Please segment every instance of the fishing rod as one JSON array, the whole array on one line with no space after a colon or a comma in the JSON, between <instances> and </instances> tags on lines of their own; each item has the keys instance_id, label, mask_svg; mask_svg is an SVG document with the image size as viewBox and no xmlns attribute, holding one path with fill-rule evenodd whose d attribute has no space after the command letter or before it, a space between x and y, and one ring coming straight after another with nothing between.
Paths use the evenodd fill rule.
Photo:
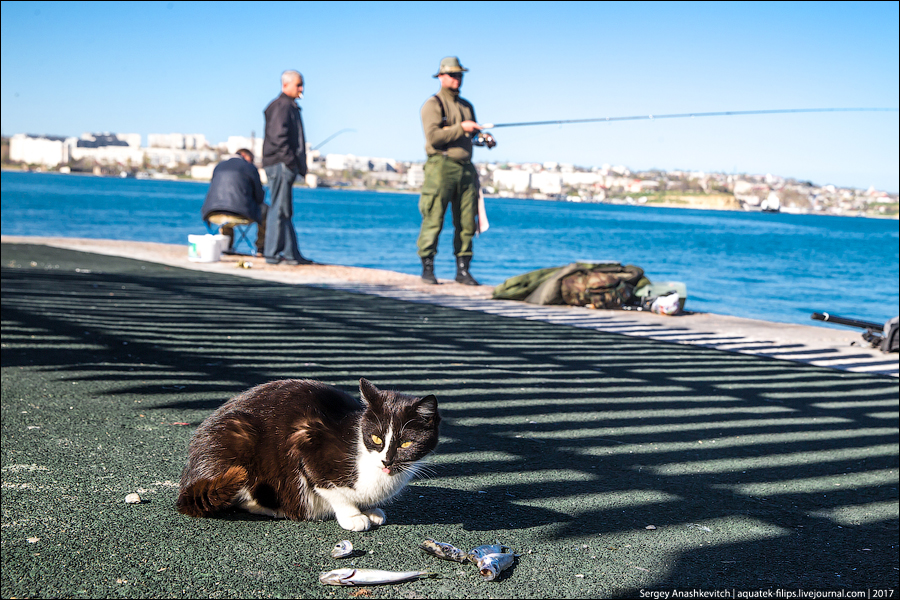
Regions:
<instances>
[{"instance_id":1,"label":"fishing rod","mask_svg":"<svg viewBox=\"0 0 900 600\"><path fill-rule=\"evenodd\" d=\"M897 112L898 108L812 108L810 109L781 109L713 112L667 114L659 115L643 115L578 119L539 121L495 124L489 123L480 126L482 130L504 127L512 127L561 124L642 120L723 116L798 113L836 112Z\"/></svg>"},{"instance_id":2,"label":"fishing rod","mask_svg":"<svg viewBox=\"0 0 900 600\"><path fill-rule=\"evenodd\" d=\"M327 138L322 142L316 146L311 149L311 151L317 150L336 137L341 134L347 132L355 132L355 129L342 129Z\"/></svg>"}]
</instances>

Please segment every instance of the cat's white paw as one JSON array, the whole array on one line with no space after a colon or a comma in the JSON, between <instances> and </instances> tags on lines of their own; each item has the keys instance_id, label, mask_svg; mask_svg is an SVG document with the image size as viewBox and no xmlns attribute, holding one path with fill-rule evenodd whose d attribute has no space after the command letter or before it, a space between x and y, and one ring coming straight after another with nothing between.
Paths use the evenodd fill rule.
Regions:
<instances>
[{"instance_id":1,"label":"cat's white paw","mask_svg":"<svg viewBox=\"0 0 900 600\"><path fill-rule=\"evenodd\" d=\"M373 525L378 526L383 525L386 521L386 515L384 511L378 508L375 508L364 512L363 514L367 516Z\"/></svg>"},{"instance_id":2,"label":"cat's white paw","mask_svg":"<svg viewBox=\"0 0 900 600\"><path fill-rule=\"evenodd\" d=\"M337 519L340 526L345 529L351 531L368 531L374 524L366 514L358 513L352 515L338 516Z\"/></svg>"}]
</instances>

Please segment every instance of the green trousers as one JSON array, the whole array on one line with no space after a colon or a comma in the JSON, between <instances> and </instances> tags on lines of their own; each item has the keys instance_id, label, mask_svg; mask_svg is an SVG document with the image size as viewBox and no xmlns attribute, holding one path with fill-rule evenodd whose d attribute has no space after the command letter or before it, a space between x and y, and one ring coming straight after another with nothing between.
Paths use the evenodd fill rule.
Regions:
<instances>
[{"instance_id":1,"label":"green trousers","mask_svg":"<svg viewBox=\"0 0 900 600\"><path fill-rule=\"evenodd\" d=\"M470 163L461 164L441 155L434 155L428 158L424 168L424 181L419 202L419 209L422 216L422 224L417 243L418 255L422 258L433 257L437 252L438 239L443 227L444 218L449 204L452 208L453 225L455 229L454 240L454 254L459 257L471 257L473 253L472 239L475 235L478 193L478 176L475 167Z\"/></svg>"}]
</instances>

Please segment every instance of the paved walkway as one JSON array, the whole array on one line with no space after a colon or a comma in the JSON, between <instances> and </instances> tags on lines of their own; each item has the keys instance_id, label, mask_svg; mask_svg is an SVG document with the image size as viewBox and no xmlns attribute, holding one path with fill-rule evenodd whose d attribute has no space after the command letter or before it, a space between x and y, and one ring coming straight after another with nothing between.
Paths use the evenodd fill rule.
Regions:
<instances>
[{"instance_id":1,"label":"paved walkway","mask_svg":"<svg viewBox=\"0 0 900 600\"><path fill-rule=\"evenodd\" d=\"M897 377L900 373L900 354L886 354L872 347L862 339L862 330L834 325L794 325L704 313L692 313L674 318L647 313L588 309L568 306L554 307L530 305L522 302L492 300L490 286L471 287L444 280L440 286L424 285L418 277L394 272L330 265L305 267L269 266L261 259L227 256L219 263L194 263L187 259L186 246L118 241L63 238L36 238L4 236L4 243L26 242L150 261L188 269L294 284L314 285L398 299L584 328L606 332L700 346L740 353L787 360L853 372L879 374ZM250 263L251 268L236 268L239 263Z\"/></svg>"},{"instance_id":2,"label":"paved walkway","mask_svg":"<svg viewBox=\"0 0 900 600\"><path fill-rule=\"evenodd\" d=\"M745 354L764 356L853 372L898 376L898 354L884 354L861 338L862 330L837 331L820 327L776 323L718 315L695 313L674 317L626 311L599 310L565 306L539 306L518 302L467 298L446 294L405 290L390 286L351 283L347 284L327 284L329 288L372 294L409 301L428 303L510 317L528 319L625 335L706 347Z\"/></svg>"},{"instance_id":3,"label":"paved walkway","mask_svg":"<svg viewBox=\"0 0 900 600\"><path fill-rule=\"evenodd\" d=\"M223 263L201 270L40 245L2 244L2 597L217 597L550 598L640 597L642 590L871 590L897 587L898 501L898 379L550 322L523 313L506 315L335 289L353 282L332 281L327 288L232 276L245 270ZM218 404L252 385L284 377L314 377L353 392L360 375L390 389L438 396L444 422L430 477L413 483L398 501L387 507L388 525L367 533L344 532L334 521L293 523L236 514L223 519L190 519L173 510L177 484L191 432ZM365 553L350 562L357 567L432 570L439 578L393 586L339 589L319 585L318 572L348 565L328 556L329 548L345 537ZM499 582L482 582L472 568L424 556L415 546L426 536L467 548L500 540L522 554ZM695 316L669 321L672 332ZM141 504L125 504L129 493L141 494ZM484 298L441 299L475 305Z\"/></svg>"}]
</instances>

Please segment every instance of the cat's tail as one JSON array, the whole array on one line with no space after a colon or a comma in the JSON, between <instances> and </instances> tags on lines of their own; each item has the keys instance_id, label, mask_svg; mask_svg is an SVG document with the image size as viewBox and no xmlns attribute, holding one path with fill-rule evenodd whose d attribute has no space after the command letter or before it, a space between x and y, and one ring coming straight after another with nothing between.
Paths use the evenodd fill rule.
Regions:
<instances>
[{"instance_id":1,"label":"cat's tail","mask_svg":"<svg viewBox=\"0 0 900 600\"><path fill-rule=\"evenodd\" d=\"M239 492L247 484L248 476L246 469L240 466L232 466L219 476L209 479L200 479L182 487L176 506L179 512L194 517L206 517L229 507Z\"/></svg>"}]
</instances>

